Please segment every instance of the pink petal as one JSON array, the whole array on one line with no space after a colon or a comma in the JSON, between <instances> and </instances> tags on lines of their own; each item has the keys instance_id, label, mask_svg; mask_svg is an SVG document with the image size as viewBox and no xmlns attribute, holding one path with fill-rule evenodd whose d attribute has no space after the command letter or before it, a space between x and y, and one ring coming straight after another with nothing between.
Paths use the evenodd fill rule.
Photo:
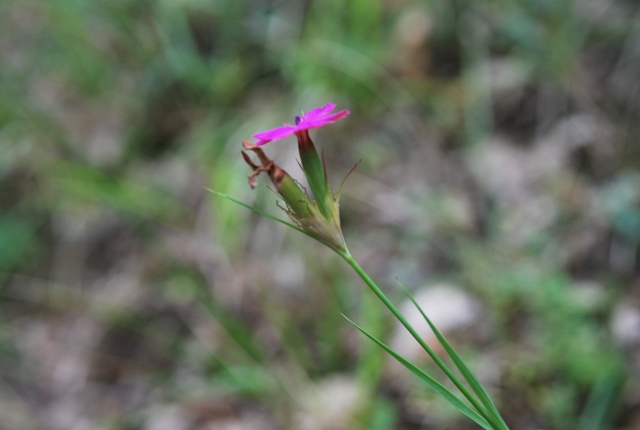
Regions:
<instances>
[{"instance_id":1,"label":"pink petal","mask_svg":"<svg viewBox=\"0 0 640 430\"><path fill-rule=\"evenodd\" d=\"M350 114L350 110L343 110L336 113L308 120L303 123L301 122L298 128L303 129L301 130L308 129L317 128L332 123L345 117Z\"/></svg>"},{"instance_id":2,"label":"pink petal","mask_svg":"<svg viewBox=\"0 0 640 430\"><path fill-rule=\"evenodd\" d=\"M324 106L325 107L320 108L316 108L312 110L303 116L302 121L306 122L306 121L319 117L321 117L328 114L334 110L336 106L337 105L333 103L329 103Z\"/></svg>"},{"instance_id":3,"label":"pink petal","mask_svg":"<svg viewBox=\"0 0 640 430\"><path fill-rule=\"evenodd\" d=\"M297 126L286 124L280 127L261 132L253 135L254 138L261 140L266 140L270 141L283 139L294 134L297 130Z\"/></svg>"},{"instance_id":4,"label":"pink petal","mask_svg":"<svg viewBox=\"0 0 640 430\"><path fill-rule=\"evenodd\" d=\"M290 136L297 132L321 127L334 122L343 118L350 114L350 111L345 109L335 113L331 113L337 106L333 103L328 103L323 107L313 109L302 117L297 125L285 124L282 126L252 135L259 141L253 144L256 146L261 146L272 141L280 140Z\"/></svg>"}]
</instances>

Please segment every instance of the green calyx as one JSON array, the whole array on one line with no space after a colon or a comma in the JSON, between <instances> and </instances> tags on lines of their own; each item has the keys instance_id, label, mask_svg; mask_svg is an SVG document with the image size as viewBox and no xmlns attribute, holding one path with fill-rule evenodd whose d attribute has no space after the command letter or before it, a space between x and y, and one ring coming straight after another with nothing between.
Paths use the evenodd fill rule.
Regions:
<instances>
[{"instance_id":1,"label":"green calyx","mask_svg":"<svg viewBox=\"0 0 640 430\"><path fill-rule=\"evenodd\" d=\"M301 161L304 172L314 196L318 208L322 214L327 220L331 220L334 216L331 209L334 203L332 195L328 185L325 169L321 159L307 131L296 133L298 140L298 144Z\"/></svg>"},{"instance_id":2,"label":"green calyx","mask_svg":"<svg viewBox=\"0 0 640 430\"><path fill-rule=\"evenodd\" d=\"M291 176L285 175L280 182L278 191L293 213L299 218L310 218L316 215L317 210L305 193Z\"/></svg>"},{"instance_id":3,"label":"green calyx","mask_svg":"<svg viewBox=\"0 0 640 430\"><path fill-rule=\"evenodd\" d=\"M322 214L316 199L316 202L311 201L295 180L287 175L278 181L279 186L278 191L288 206L288 214L293 221L312 236L336 250L342 250L346 249L340 226L337 203L331 202L331 216L327 217Z\"/></svg>"}]
</instances>

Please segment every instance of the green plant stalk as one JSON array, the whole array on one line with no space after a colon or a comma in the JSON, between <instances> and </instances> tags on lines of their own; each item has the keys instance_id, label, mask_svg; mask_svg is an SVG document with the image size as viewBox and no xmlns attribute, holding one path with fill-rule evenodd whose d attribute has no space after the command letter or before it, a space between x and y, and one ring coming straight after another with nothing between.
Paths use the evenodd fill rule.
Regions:
<instances>
[{"instance_id":1,"label":"green plant stalk","mask_svg":"<svg viewBox=\"0 0 640 430\"><path fill-rule=\"evenodd\" d=\"M373 343L366 337L362 337L361 350L362 352L358 366L358 377L362 381L368 392L373 393L377 386L382 373L385 351ZM379 305L377 298L372 294L365 290L362 298L361 319L364 326L366 326L371 333L378 337L382 337L384 332L383 323L384 319L383 310Z\"/></svg>"},{"instance_id":2,"label":"green plant stalk","mask_svg":"<svg viewBox=\"0 0 640 430\"><path fill-rule=\"evenodd\" d=\"M478 412L496 429L509 430L506 426L501 423L496 421L445 364L421 337L376 284L360 266L350 253L347 250L343 251L333 249L356 271L365 283L393 314L410 333L448 377L456 386Z\"/></svg>"},{"instance_id":3,"label":"green plant stalk","mask_svg":"<svg viewBox=\"0 0 640 430\"><path fill-rule=\"evenodd\" d=\"M463 384L420 336L375 283L359 265L344 245L338 246L324 240L320 237L286 221L270 215L261 210L217 191L209 190L213 193L245 207L258 214L278 222L315 239L324 244L343 258L358 274L372 291L404 326L460 391L477 411L480 415L475 418L453 402L455 407L484 428L488 426L496 430L510 430L490 401L491 400L483 399L493 406L491 410L485 409ZM397 359L411 371L421 377L428 377L435 385L439 383L402 358L386 347L383 343L347 318L358 329ZM454 352L449 352L450 347L436 329L432 326L441 343L456 362L459 366L461 361ZM454 395L452 400L446 395L450 392L440 384L443 391L435 388L437 392L441 394L451 402L455 400L460 401ZM466 366L462 366L463 373L467 371ZM423 314L426 320L431 325L430 320ZM480 416L487 422L479 421ZM480 390L481 394L485 395L484 390ZM476 392L478 387L473 387Z\"/></svg>"}]
</instances>

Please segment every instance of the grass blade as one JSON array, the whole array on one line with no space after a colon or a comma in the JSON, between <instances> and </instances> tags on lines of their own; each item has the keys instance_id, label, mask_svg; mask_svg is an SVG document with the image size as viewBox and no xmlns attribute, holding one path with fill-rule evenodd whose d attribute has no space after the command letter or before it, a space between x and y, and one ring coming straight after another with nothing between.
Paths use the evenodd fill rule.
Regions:
<instances>
[{"instance_id":1,"label":"grass blade","mask_svg":"<svg viewBox=\"0 0 640 430\"><path fill-rule=\"evenodd\" d=\"M609 422L607 422L611 415L611 409L616 407L616 397L618 396L623 385L623 380L620 375L612 371L605 374L598 380L593 388L583 412L578 422L578 430L603 430L611 427Z\"/></svg>"},{"instance_id":2,"label":"grass blade","mask_svg":"<svg viewBox=\"0 0 640 430\"><path fill-rule=\"evenodd\" d=\"M493 430L493 427L478 413L462 401L443 385L393 350L381 341L369 333L347 317L343 315L345 319L366 336L382 348L415 375L425 382L431 388L443 397L448 402L459 411L482 427L487 430Z\"/></svg>"},{"instance_id":3,"label":"grass blade","mask_svg":"<svg viewBox=\"0 0 640 430\"><path fill-rule=\"evenodd\" d=\"M349 264L350 264L367 285L379 298L398 320L410 333L425 351L456 386L464 396L480 415L496 429L508 428L500 423L492 414L490 414L477 398L467 387L449 368L425 341L393 304L379 287L375 283L348 252L338 250L337 253Z\"/></svg>"},{"instance_id":4,"label":"grass blade","mask_svg":"<svg viewBox=\"0 0 640 430\"><path fill-rule=\"evenodd\" d=\"M409 291L402 283L397 281L407 296L417 308L425 320L429 325L439 341L453 362L478 398L485 407L490 415L500 424L503 429L508 429L508 427L502 418L495 405L484 388L466 365L461 358L438 330L415 300L413 296Z\"/></svg>"}]
</instances>

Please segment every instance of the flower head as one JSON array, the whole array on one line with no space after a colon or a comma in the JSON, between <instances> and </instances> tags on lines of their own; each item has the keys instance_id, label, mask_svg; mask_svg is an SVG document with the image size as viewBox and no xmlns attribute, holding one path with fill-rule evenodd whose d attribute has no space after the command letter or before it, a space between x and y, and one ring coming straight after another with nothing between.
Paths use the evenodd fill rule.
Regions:
<instances>
[{"instance_id":1,"label":"flower head","mask_svg":"<svg viewBox=\"0 0 640 430\"><path fill-rule=\"evenodd\" d=\"M350 111L345 109L334 113L330 113L336 108L336 104L332 103L328 103L323 108L316 108L301 116L295 116L295 125L287 124L280 127L261 132L253 135L258 141L253 145L260 146L272 141L280 140L295 134L311 129L321 127L341 119L349 115Z\"/></svg>"},{"instance_id":2,"label":"flower head","mask_svg":"<svg viewBox=\"0 0 640 430\"><path fill-rule=\"evenodd\" d=\"M325 217L321 212L317 201L313 201L294 179L285 171L277 165L265 154L263 150L247 141L243 141L243 146L246 151L252 151L259 160L261 165L254 163L248 154L243 151L242 154L245 161L254 171L248 177L251 188L256 188L256 177L262 173L267 174L274 185L277 192L282 198L287 206L282 208L296 225L312 237L327 245L335 250L346 250L340 224L337 201L331 200L331 217Z\"/></svg>"},{"instance_id":3,"label":"flower head","mask_svg":"<svg viewBox=\"0 0 640 430\"><path fill-rule=\"evenodd\" d=\"M328 183L325 166L309 135L309 129L317 128L334 122L347 116L350 112L346 110L332 113L337 105L330 103L323 107L314 109L301 117L295 116L295 125L286 124L280 127L253 135L259 140L254 144L243 140L243 146L246 151L251 151L260 161L261 165L255 164L247 153L243 152L243 157L253 171L249 177L249 183L253 189L256 184L256 177L264 172L269 176L277 191L287 205L284 209L297 226L316 239L336 250L346 250L340 225L339 210L339 201L342 185L337 195L333 193ZM301 165L312 193L313 198L289 175L268 158L260 146L274 140L283 139L292 135L297 136Z\"/></svg>"}]
</instances>

